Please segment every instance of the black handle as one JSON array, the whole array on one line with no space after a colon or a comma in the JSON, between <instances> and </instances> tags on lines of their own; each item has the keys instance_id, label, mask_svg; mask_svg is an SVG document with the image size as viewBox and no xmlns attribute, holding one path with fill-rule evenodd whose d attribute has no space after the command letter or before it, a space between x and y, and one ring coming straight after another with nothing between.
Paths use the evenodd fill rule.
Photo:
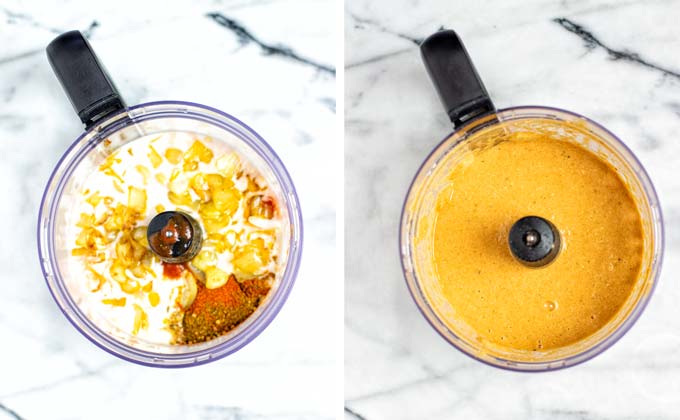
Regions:
<instances>
[{"instance_id":1,"label":"black handle","mask_svg":"<svg viewBox=\"0 0 680 420\"><path fill-rule=\"evenodd\" d=\"M106 117L125 108L125 104L111 79L99 61L89 43L79 31L69 31L58 36L48 45L46 50L49 62L80 119L88 129Z\"/></svg>"},{"instance_id":2,"label":"black handle","mask_svg":"<svg viewBox=\"0 0 680 420\"><path fill-rule=\"evenodd\" d=\"M495 108L466 50L457 34L451 30L444 30L436 33L427 38L420 46L422 58L429 75L432 80L449 117L456 127L470 120L489 112L494 112Z\"/></svg>"}]
</instances>

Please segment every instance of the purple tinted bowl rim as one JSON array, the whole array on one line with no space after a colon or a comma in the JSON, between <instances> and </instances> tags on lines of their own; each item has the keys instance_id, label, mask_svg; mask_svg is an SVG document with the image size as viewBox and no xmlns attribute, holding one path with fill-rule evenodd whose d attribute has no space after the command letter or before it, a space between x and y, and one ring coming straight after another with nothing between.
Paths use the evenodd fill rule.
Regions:
<instances>
[{"instance_id":1,"label":"purple tinted bowl rim","mask_svg":"<svg viewBox=\"0 0 680 420\"><path fill-rule=\"evenodd\" d=\"M270 309L269 317L259 325L251 336L236 345L229 351L217 356L211 356L203 359L169 365L163 364L157 364L143 360L137 360L119 353L97 341L84 332L72 317L60 303L48 280L48 274L43 263L44 256L41 245L41 223L49 186L51 185L56 174L69 154L81 141L101 124L96 125L80 134L65 151L57 162L46 184L40 203L37 227L37 242L39 262L44 279L51 296L64 316L78 332L99 348L120 359L136 364L149 367L172 369L192 367L209 363L218 360L235 353L256 339L269 325L276 317L288 298L295 283L299 269L302 253L304 237L304 230L302 213L296 188L285 166L279 156L272 148L256 131L239 119L221 110L202 104L186 101L163 100L143 103L128 107L105 118L103 123L122 114L135 109L152 106L189 106L213 112L235 123L243 128L257 139L266 152L271 154L270 160L278 163L280 167L273 172L289 182L291 196L285 197L287 201L291 199L298 214L291 215L292 220L297 218L299 235L298 245L295 254L290 255L288 264L292 264L287 287L280 293L278 304ZM204 356L226 344L226 342L202 350L181 354L187 357L197 357ZM146 357L167 358L168 354L143 351ZM102 336L107 336L112 344L131 348L138 351L133 347L124 344L102 332Z\"/></svg>"},{"instance_id":2,"label":"purple tinted bowl rim","mask_svg":"<svg viewBox=\"0 0 680 420\"><path fill-rule=\"evenodd\" d=\"M603 353L620 340L632 327L643 313L650 301L658 283L662 267L665 248L665 230L662 209L656 190L646 170L637 157L621 139L602 125L583 115L567 110L555 107L536 105L525 105L500 109L490 113L481 115L455 129L440 141L428 154L420 165L409 185L402 208L399 226L399 258L408 291L418 310L435 332L457 350L472 359L491 367L513 372L528 373L539 373L556 371L576 366L586 362ZM625 319L619 328L603 339L606 344L597 350L598 343L585 352L592 351L588 356L571 364L564 364L543 369L524 369L519 366L515 366L495 364L474 355L465 350L445 336L430 319L423 308L419 304L406 275L407 271L402 253L403 246L402 239L402 228L406 211L407 200L411 193L416 179L423 169L425 165L440 147L453 135L483 117L492 114L522 110L536 110L555 111L573 116L582 119L603 131L617 141L622 147L632 157L633 163L637 164L642 174L649 182L650 190L647 195L655 200L658 206L659 238L659 256L651 288L644 299L632 310L638 310L633 316ZM542 363L520 362L527 366L544 364ZM564 362L580 354L563 359L559 359L553 362ZM430 308L434 315L438 318L432 309Z\"/></svg>"}]
</instances>

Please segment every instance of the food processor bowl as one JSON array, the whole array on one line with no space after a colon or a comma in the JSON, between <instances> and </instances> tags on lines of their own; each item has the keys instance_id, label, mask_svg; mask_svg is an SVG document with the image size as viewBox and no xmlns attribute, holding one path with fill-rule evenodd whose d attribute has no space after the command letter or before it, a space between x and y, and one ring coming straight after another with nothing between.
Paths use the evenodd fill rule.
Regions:
<instances>
[{"instance_id":1,"label":"food processor bowl","mask_svg":"<svg viewBox=\"0 0 680 420\"><path fill-rule=\"evenodd\" d=\"M59 307L73 325L90 340L103 349L126 360L149 366L175 367L190 366L221 358L236 351L254 339L271 322L283 305L292 287L299 266L302 246L302 219L298 200L292 180L277 155L257 133L236 118L210 107L187 102L163 101L133 106L84 133L69 149L61 159L49 180L40 207L38 234L40 260L48 287ZM91 319L77 304L83 292L81 277L72 269L68 229L77 222L78 215L73 212L73 198L79 193L83 180L111 153L138 138L168 132L187 132L223 142L242 156L264 176L282 205L281 272L280 279L254 313L241 324L225 335L204 343L188 345L165 345L145 342L112 327L103 329L106 319Z\"/></svg>"},{"instance_id":2,"label":"food processor bowl","mask_svg":"<svg viewBox=\"0 0 680 420\"><path fill-rule=\"evenodd\" d=\"M623 336L637 320L649 301L660 272L664 239L662 215L657 195L647 173L633 154L616 136L600 125L578 114L555 108L531 106L500 110L473 120L461 126L436 147L419 169L410 187L402 212L400 238L401 260L408 288L418 308L433 328L450 344L475 359L496 367L522 371L547 371L571 366L585 361L601 353ZM639 278L631 295L613 319L597 332L581 341L565 347L543 351L522 351L496 346L482 346L473 330L456 320L454 308L445 312L436 308L432 303L435 296L434 284L437 277L432 261L432 244L425 241L417 241L416 237L430 237L434 224L433 211L438 192L446 185L449 171L473 150L492 146L494 134L517 133L538 133L551 136L556 141L564 141L577 144L593 153L613 167L630 190L642 219L644 248Z\"/></svg>"},{"instance_id":3,"label":"food processor bowl","mask_svg":"<svg viewBox=\"0 0 680 420\"><path fill-rule=\"evenodd\" d=\"M417 306L431 326L449 343L474 359L496 367L521 371L547 371L576 365L601 353L624 335L637 320L649 301L660 273L664 244L663 220L657 195L647 173L632 152L612 133L592 120L572 112L550 107L527 106L496 110L460 38L452 30L441 30L428 38L420 45L423 62L455 130L440 143L425 160L412 181L403 207L400 228L400 255L407 286ZM640 215L642 235L641 269L631 293L620 308L607 323L590 335L571 344L547 349L520 350L484 341L475 330L456 315L456 310L437 293L438 272L434 262L434 232L436 221L436 205L438 194L450 184L448 177L455 166L471 162L474 151L491 147L507 139L508 134L519 137L539 137L574 144L589 151L614 170L627 188ZM511 228L508 250L519 265L549 264L552 258L559 258L560 246L559 236L548 220L526 213ZM531 224L533 230L541 225L546 238L559 239L550 246L543 245L541 255L530 249L529 234L537 235L537 230L526 231L518 243L516 235L523 232L513 230L519 222ZM542 270L530 266L529 270Z\"/></svg>"}]
</instances>

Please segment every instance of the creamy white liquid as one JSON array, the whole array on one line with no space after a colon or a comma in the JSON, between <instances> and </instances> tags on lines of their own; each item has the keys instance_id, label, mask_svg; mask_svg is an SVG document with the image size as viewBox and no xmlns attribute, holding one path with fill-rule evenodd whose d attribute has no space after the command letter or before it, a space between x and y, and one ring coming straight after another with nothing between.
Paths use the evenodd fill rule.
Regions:
<instances>
[{"instance_id":1,"label":"creamy white liquid","mask_svg":"<svg viewBox=\"0 0 680 420\"><path fill-rule=\"evenodd\" d=\"M156 207L160 205L165 210L181 210L191 215L201 224L201 216L190 207L173 204L168 198L168 187L157 180L156 175L161 174L169 181L174 168L183 164L173 165L164 157L166 149L175 148L186 152L197 139L213 151L214 157L210 163L199 163L198 173L219 173L223 155L234 153L225 143L183 132L173 132L160 135L146 136L122 146L114 155L121 161L111 166L124 182L117 181L122 191L115 187L115 178L97 169L91 172L74 198L73 211L76 221L81 213L94 213L96 218L106 211L105 205L101 202L94 208L84 200L96 191L101 196L113 197L113 207L117 203L128 204L128 186L145 189L147 197L145 218L139 222L137 226L146 226L157 213ZM168 279L163 276L163 266L156 260L151 267L156 277L149 274L138 282L143 286L152 280L153 290L161 300L156 306L152 306L146 293L129 294L122 291L118 283L111 278L109 270L114 254L114 242L105 249L106 259L102 262L90 266L107 279L99 290L93 292L99 282L87 270L83 257L70 257L68 261L72 296L81 309L99 328L116 336L133 335L135 312L133 304L139 305L148 316L148 327L139 330L134 341L140 340L152 344L170 344L174 336L168 328L167 321L172 314L180 310L176 303L176 299L185 283L183 279ZM261 237L273 245L272 255L278 256L281 248L281 220L277 218L271 220L252 217L248 220L244 219L242 211L248 200L242 198L239 210L224 231L234 232L237 243L243 244L256 237ZM231 251L217 253L217 267L228 273L234 272ZM67 243L75 247L75 241L81 229L75 225L67 227ZM148 157L151 145L163 158L162 163L155 169ZM180 175L175 185L197 197L188 185L189 178ZM257 171L239 155L242 169L252 175L256 175ZM247 186L244 177L238 178L231 179L238 190L245 191ZM117 299L125 297L125 306L115 306L103 303L104 299ZM277 264L273 259L263 270L279 275ZM148 169L151 175L146 177L136 168L140 165ZM274 229L276 237L262 234L262 229ZM267 184L261 176L256 176L259 185ZM204 242L204 249L211 249Z\"/></svg>"}]
</instances>

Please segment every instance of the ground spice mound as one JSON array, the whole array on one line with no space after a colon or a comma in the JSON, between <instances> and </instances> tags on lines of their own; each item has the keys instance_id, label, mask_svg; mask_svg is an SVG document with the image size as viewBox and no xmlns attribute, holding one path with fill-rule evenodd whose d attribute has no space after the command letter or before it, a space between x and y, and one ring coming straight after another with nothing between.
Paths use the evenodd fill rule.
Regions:
<instances>
[{"instance_id":1,"label":"ground spice mound","mask_svg":"<svg viewBox=\"0 0 680 420\"><path fill-rule=\"evenodd\" d=\"M255 298L259 300L265 297L268 293L271 288L274 281L274 274L270 274L263 277L245 281L240 284L241 288L246 295L250 298Z\"/></svg>"},{"instance_id":2,"label":"ground spice mound","mask_svg":"<svg viewBox=\"0 0 680 420\"><path fill-rule=\"evenodd\" d=\"M185 344L193 344L207 341L217 337L234 328L254 312L262 298L267 294L271 287L271 283L266 279L260 279L250 280L240 284L232 274L225 285L214 289L209 289L199 283L195 300L185 313L182 322L182 336L180 341Z\"/></svg>"}]
</instances>

